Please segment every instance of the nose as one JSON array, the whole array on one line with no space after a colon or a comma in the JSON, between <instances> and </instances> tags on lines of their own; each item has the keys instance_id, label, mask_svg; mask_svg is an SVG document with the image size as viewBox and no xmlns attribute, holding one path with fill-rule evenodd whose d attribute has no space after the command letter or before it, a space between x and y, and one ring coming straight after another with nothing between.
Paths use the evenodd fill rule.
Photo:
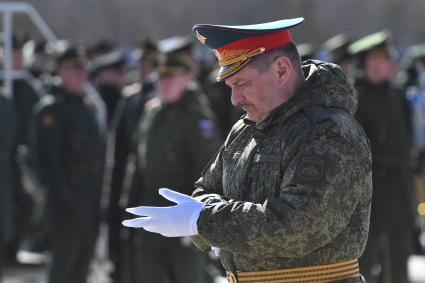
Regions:
<instances>
[{"instance_id":1,"label":"nose","mask_svg":"<svg viewBox=\"0 0 425 283\"><path fill-rule=\"evenodd\" d=\"M231 97L231 102L233 106L239 106L241 101L243 100L243 96L241 92L240 94L240 91L233 89L232 88Z\"/></svg>"}]
</instances>

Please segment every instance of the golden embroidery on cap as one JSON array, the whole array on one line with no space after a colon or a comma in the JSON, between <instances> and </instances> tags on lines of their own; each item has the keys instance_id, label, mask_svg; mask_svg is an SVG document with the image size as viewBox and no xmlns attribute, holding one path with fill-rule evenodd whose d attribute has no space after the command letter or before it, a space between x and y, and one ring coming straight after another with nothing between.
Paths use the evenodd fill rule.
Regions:
<instances>
[{"instance_id":1,"label":"golden embroidery on cap","mask_svg":"<svg viewBox=\"0 0 425 283\"><path fill-rule=\"evenodd\" d=\"M243 67L249 62L251 61L251 58L249 58L245 61L241 61L236 63L229 67L228 68L227 70L220 72L217 75L217 80L219 81L231 75L239 70Z\"/></svg>"},{"instance_id":2,"label":"golden embroidery on cap","mask_svg":"<svg viewBox=\"0 0 425 283\"><path fill-rule=\"evenodd\" d=\"M235 63L240 61L244 61L250 58L265 52L265 47L261 47L253 50L246 49L226 50L219 52L216 49L215 53L219 61L220 66L227 66Z\"/></svg>"},{"instance_id":3,"label":"golden embroidery on cap","mask_svg":"<svg viewBox=\"0 0 425 283\"><path fill-rule=\"evenodd\" d=\"M207 38L203 36L197 31L196 30L196 35L199 41L203 44L205 44L205 42Z\"/></svg>"}]
</instances>

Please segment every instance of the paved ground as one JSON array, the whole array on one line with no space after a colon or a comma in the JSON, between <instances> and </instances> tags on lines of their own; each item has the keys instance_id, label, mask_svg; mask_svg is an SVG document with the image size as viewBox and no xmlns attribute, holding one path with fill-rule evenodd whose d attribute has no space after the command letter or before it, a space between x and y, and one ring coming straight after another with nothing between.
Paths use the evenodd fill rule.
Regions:
<instances>
[{"instance_id":1,"label":"paved ground","mask_svg":"<svg viewBox=\"0 0 425 283\"><path fill-rule=\"evenodd\" d=\"M46 283L46 272L45 268L24 267L20 268L7 269L5 272L5 277L2 283ZM425 283L425 257L417 256L412 256L409 261L409 269L411 277L411 283ZM93 266L93 271L90 277L89 283L110 283L105 274L109 267L107 263L103 266L101 262L96 262ZM226 283L225 278L217 278L215 283Z\"/></svg>"},{"instance_id":2,"label":"paved ground","mask_svg":"<svg viewBox=\"0 0 425 283\"><path fill-rule=\"evenodd\" d=\"M16 267L4 269L4 277L2 283L46 283L46 267ZM96 251L96 257L92 264L91 273L89 277L89 283L111 283L107 275L108 275L112 267L107 259L106 250L106 238L101 236L98 241ZM425 283L425 256L411 256L408 263L409 270L410 283ZM216 283L225 283L228 281L224 278L216 278ZM24 254L22 257L17 256L22 260L25 258L28 260L37 260ZM102 226L100 235L106 235L106 228Z\"/></svg>"}]
</instances>

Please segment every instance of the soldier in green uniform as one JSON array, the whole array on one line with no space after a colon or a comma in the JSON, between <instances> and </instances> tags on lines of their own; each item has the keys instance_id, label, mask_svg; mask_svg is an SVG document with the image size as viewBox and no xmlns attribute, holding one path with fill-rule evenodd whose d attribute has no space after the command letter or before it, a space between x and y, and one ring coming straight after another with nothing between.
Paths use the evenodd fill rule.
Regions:
<instances>
[{"instance_id":1,"label":"soldier in green uniform","mask_svg":"<svg viewBox=\"0 0 425 283\"><path fill-rule=\"evenodd\" d=\"M401 88L397 86L394 79L396 74L397 68L390 41L390 36L388 32L384 31L369 35L356 41L349 47L350 53L359 58L363 75L356 78L355 85L359 99L359 105L356 117L365 130L370 140L373 160L373 184L374 188L372 206L370 231L366 250L360 262L366 278L370 282L395 282L399 283L408 282L407 275L407 260L412 247L414 220L414 206L413 177L410 167L410 134L408 128L408 122L409 118L406 112L406 104L405 95Z\"/></svg>"},{"instance_id":2,"label":"soldier in green uniform","mask_svg":"<svg viewBox=\"0 0 425 283\"><path fill-rule=\"evenodd\" d=\"M20 36L14 35L12 39L13 55L12 59L13 79L12 83L13 89L12 98L12 103L15 109L16 117L16 129L14 139L14 145L12 149L12 183L15 206L18 207L14 216L14 238L9 244L7 250L7 256L9 261L15 261L17 249L23 239L29 235L31 229L34 224L33 213L35 201L34 194L35 184L30 184L34 187L27 186L29 185L22 180L26 179L29 180L28 141L29 137L28 135L32 109L39 100L43 94L42 87L39 81L33 77L31 73L24 69L23 54L23 46L26 40ZM3 70L0 73L0 84L3 85L4 75Z\"/></svg>"},{"instance_id":3,"label":"soldier in green uniform","mask_svg":"<svg viewBox=\"0 0 425 283\"><path fill-rule=\"evenodd\" d=\"M12 155L13 138L15 133L16 121L15 112L11 101L0 92L0 282L1 280L1 273L5 251L6 244L11 240L14 231L13 227L14 201L12 182L12 163L11 165Z\"/></svg>"},{"instance_id":4,"label":"soldier in green uniform","mask_svg":"<svg viewBox=\"0 0 425 283\"><path fill-rule=\"evenodd\" d=\"M120 99L125 82L125 54L119 50L117 50L101 55L93 59L91 69L91 75L97 91L103 100L106 106L108 126L110 125L115 112L116 107Z\"/></svg>"},{"instance_id":5,"label":"soldier in green uniform","mask_svg":"<svg viewBox=\"0 0 425 283\"><path fill-rule=\"evenodd\" d=\"M129 186L124 186L124 180L132 178L125 175L130 175L126 169L134 151L134 147L132 143L132 137L134 133L141 115L143 114L145 102L151 98L156 78L156 73L158 57L158 51L156 43L147 39L141 43L141 49L137 52L140 77L140 81L125 87L111 122L112 132L114 139L113 165L109 193L108 216L108 234L109 256L114 265L114 271L112 275L114 282L129 282L125 277L129 276L129 272L122 271L122 261L129 262L131 250L128 245L130 234L128 230L121 226L121 222L123 217L123 205L128 197Z\"/></svg>"},{"instance_id":6,"label":"soldier in green uniform","mask_svg":"<svg viewBox=\"0 0 425 283\"><path fill-rule=\"evenodd\" d=\"M164 188L158 192L167 199L177 203L173 206L161 207L141 206L126 210L141 217L123 222L126 226L137 227L169 237L192 236L195 244L202 250L219 249L222 262L228 273L228 282L345 282L365 282L359 271L357 260L363 252L367 238L372 190L371 169L371 155L366 135L354 118L357 100L352 88L344 74L336 65L317 61L306 61L302 65L295 45L288 29L301 23L303 17L255 25L237 26L197 25L193 28L199 40L216 51L221 68L217 77L232 88L232 104L243 108L248 114L236 123L216 156L202 173L192 197Z\"/></svg>"},{"instance_id":7,"label":"soldier in green uniform","mask_svg":"<svg viewBox=\"0 0 425 283\"><path fill-rule=\"evenodd\" d=\"M199 101L199 94L196 89L190 89L191 72L190 66L179 57L169 56L159 69L160 76L157 86L157 97L147 102L144 113L139 123L139 127L135 137L137 148L136 170L130 197L130 206L138 203L153 204L161 206L167 204L157 196L157 187L172 187L183 193L191 193L193 183L205 165L218 148L220 143L219 132L216 127L212 112ZM175 283L205 283L204 256L192 246L189 238L165 238L159 235L138 230L133 239L132 282L163 283L167 279Z\"/></svg>"},{"instance_id":8,"label":"soldier in green uniform","mask_svg":"<svg viewBox=\"0 0 425 283\"><path fill-rule=\"evenodd\" d=\"M342 33L332 37L324 42L322 46L325 51L329 52L330 62L334 63L340 66L343 72L351 79L353 78L355 70L354 58L349 54L348 48L351 44L353 40L350 40L346 34Z\"/></svg>"},{"instance_id":9,"label":"soldier in green uniform","mask_svg":"<svg viewBox=\"0 0 425 283\"><path fill-rule=\"evenodd\" d=\"M49 95L43 98L35 108L32 142L32 147L38 168L39 177L46 189L46 222L52 260L49 273L49 283L85 283L89 269L89 265L93 255L100 217L100 196L102 180L104 157L104 140L96 114L97 109L87 97L83 89L87 77L83 57L75 47L69 46L58 58L58 74L62 81L55 95Z\"/></svg>"}]
</instances>

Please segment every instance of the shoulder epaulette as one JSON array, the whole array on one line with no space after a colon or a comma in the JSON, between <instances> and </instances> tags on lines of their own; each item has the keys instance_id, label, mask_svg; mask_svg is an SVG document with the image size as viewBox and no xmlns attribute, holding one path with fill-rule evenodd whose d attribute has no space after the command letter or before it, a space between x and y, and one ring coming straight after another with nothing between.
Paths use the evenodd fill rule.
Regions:
<instances>
[{"instance_id":1,"label":"shoulder epaulette","mask_svg":"<svg viewBox=\"0 0 425 283\"><path fill-rule=\"evenodd\" d=\"M160 106L161 104L161 100L155 97L153 98L152 98L147 101L146 102L144 106L145 111L149 111Z\"/></svg>"},{"instance_id":2,"label":"shoulder epaulette","mask_svg":"<svg viewBox=\"0 0 425 283\"><path fill-rule=\"evenodd\" d=\"M122 92L122 95L125 97L129 97L140 92L142 89L142 84L140 83L134 83L130 85L125 87Z\"/></svg>"},{"instance_id":3,"label":"shoulder epaulette","mask_svg":"<svg viewBox=\"0 0 425 283\"><path fill-rule=\"evenodd\" d=\"M314 124L316 124L326 120L331 119L333 118L334 114L330 109L322 106L311 106L303 108L303 110L311 120Z\"/></svg>"}]
</instances>

